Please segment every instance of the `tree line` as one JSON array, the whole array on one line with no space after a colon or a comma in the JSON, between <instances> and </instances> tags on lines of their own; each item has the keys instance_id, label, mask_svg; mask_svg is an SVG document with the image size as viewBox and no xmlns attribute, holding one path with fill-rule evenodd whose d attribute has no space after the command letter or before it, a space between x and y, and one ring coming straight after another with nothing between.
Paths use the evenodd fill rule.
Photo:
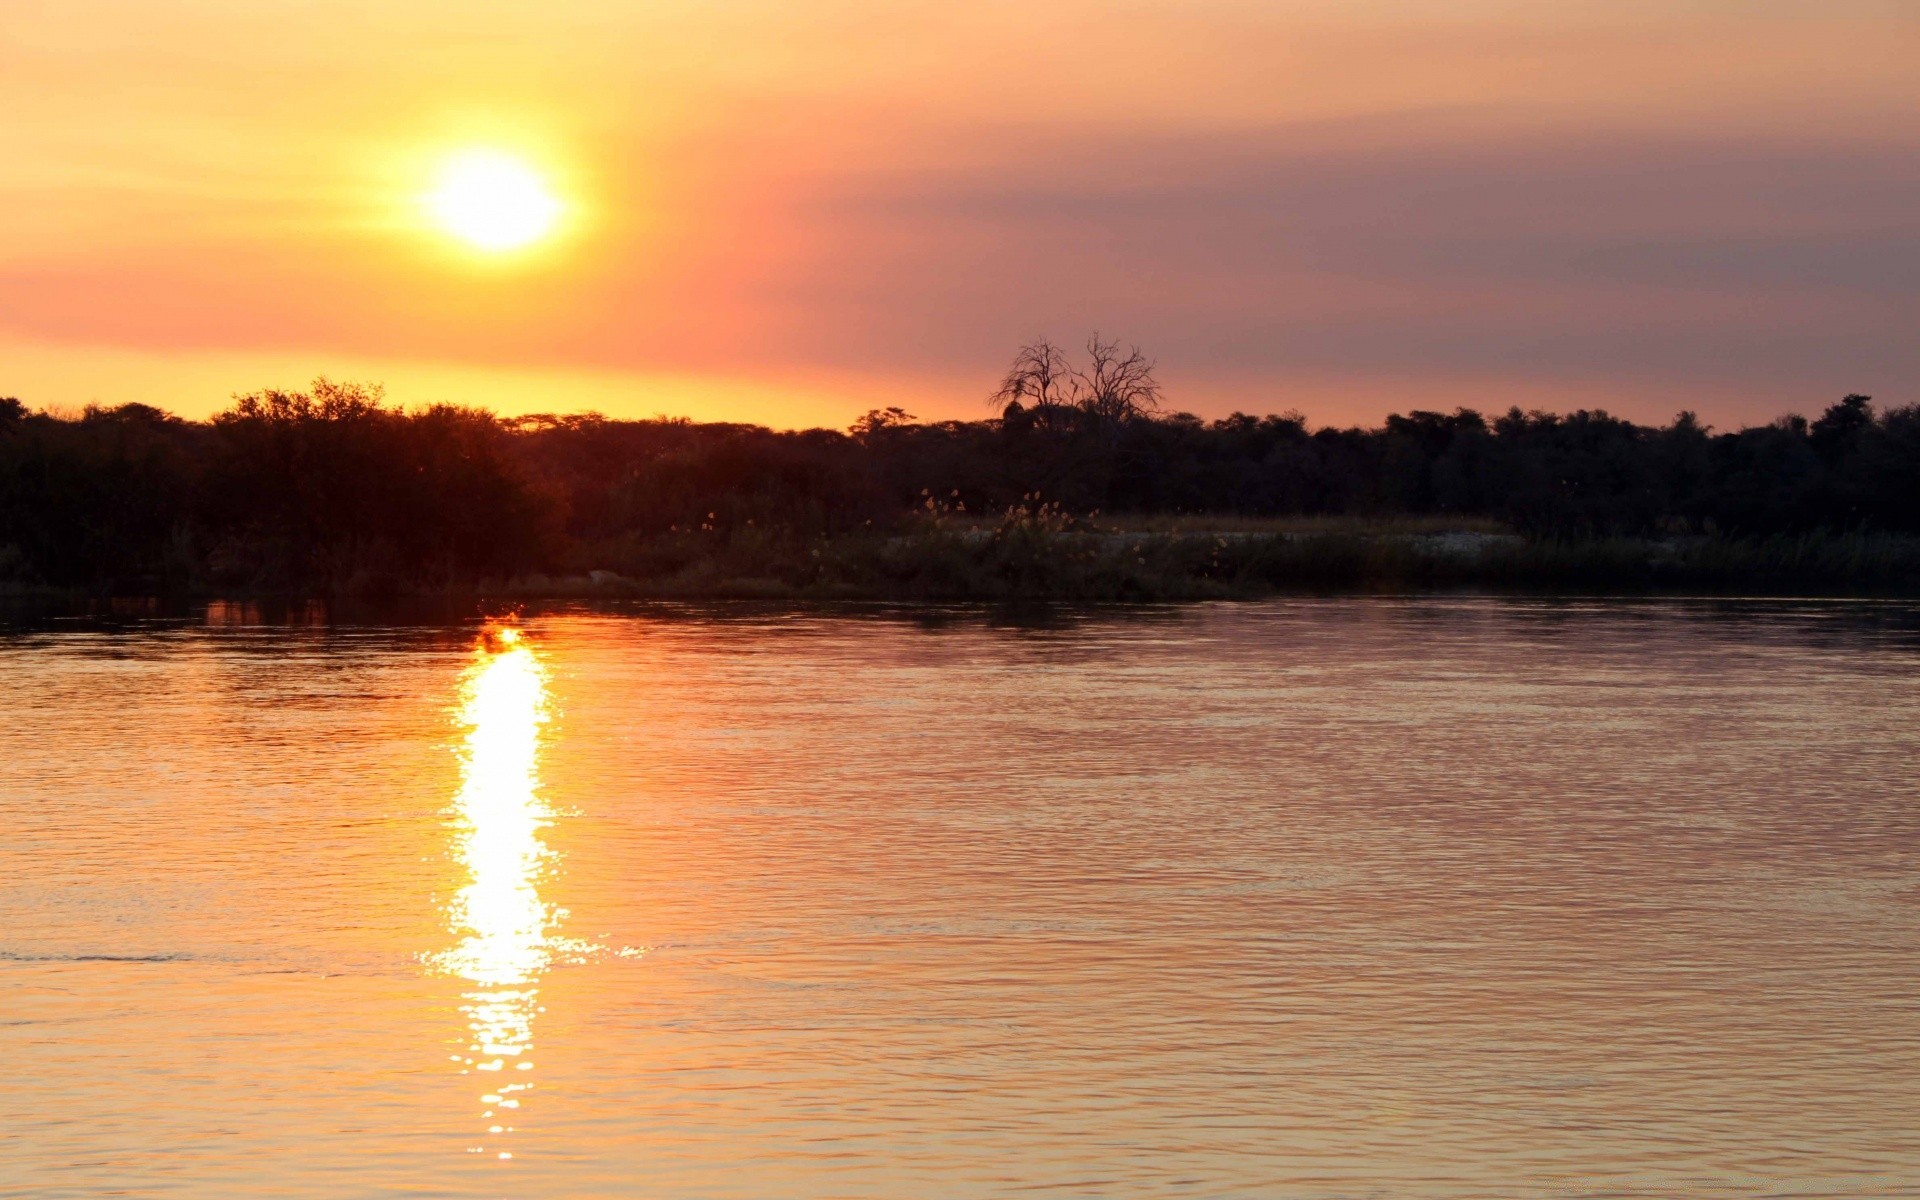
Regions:
<instances>
[{"instance_id":1,"label":"tree line","mask_svg":"<svg viewBox=\"0 0 1920 1200\"><path fill-rule=\"evenodd\" d=\"M508 418L449 404L406 411L384 402L379 389L319 380L309 391L248 394L208 421L186 421L139 403L53 416L0 397L0 584L106 589L240 588L281 591L450 584L622 562L650 539L723 539L742 530L797 539L885 535L908 527L934 504L944 513L988 516L1043 499L1065 514L1448 515L1491 519L1538 538L1753 536L1813 531L1920 533L1920 406L1877 410L1867 395L1847 395L1812 419L1791 415L1763 425L1716 433L1686 412L1664 426L1641 425L1600 411L1406 412L1373 428L1312 428L1297 414L1205 419L1163 409L1150 361L1096 338L1082 368L1045 342L1023 349L984 420L920 422L898 408L871 411L845 432L579 415Z\"/></svg>"}]
</instances>

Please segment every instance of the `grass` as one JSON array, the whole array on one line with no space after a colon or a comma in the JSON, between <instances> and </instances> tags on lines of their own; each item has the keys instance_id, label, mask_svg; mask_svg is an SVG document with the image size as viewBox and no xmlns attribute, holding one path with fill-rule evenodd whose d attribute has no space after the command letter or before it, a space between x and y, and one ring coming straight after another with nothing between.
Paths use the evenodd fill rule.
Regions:
<instances>
[{"instance_id":1,"label":"grass","mask_svg":"<svg viewBox=\"0 0 1920 1200\"><path fill-rule=\"evenodd\" d=\"M1178 535L1210 534L1322 536L1327 535L1435 535L1453 533L1501 534L1511 532L1504 524L1489 518L1430 516L1357 517L1353 516L1244 517L1199 514L1116 514L1098 518L1100 528L1121 532Z\"/></svg>"},{"instance_id":2,"label":"grass","mask_svg":"<svg viewBox=\"0 0 1920 1200\"><path fill-rule=\"evenodd\" d=\"M907 533L793 539L764 529L671 535L600 548L601 568L566 579L530 578L498 589L516 595L626 595L651 597L1117 601L1242 597L1289 592L1349 592L1454 589L1581 593L1738 592L1753 594L1920 595L1920 538L1893 535L1811 534L1764 538L1526 539L1483 524L1452 522L1256 522L1204 530L1171 518L1162 529L1102 521L1097 526L1040 511L996 523L929 519Z\"/></svg>"},{"instance_id":3,"label":"grass","mask_svg":"<svg viewBox=\"0 0 1920 1200\"><path fill-rule=\"evenodd\" d=\"M988 520L934 507L906 529L808 536L762 527L679 531L578 547L562 571L468 584L387 582L380 592L344 584L335 598L411 595L425 597L738 599L1125 602L1247 597L1287 593L1343 593L1463 590L1528 593L1920 596L1920 536L1818 533L1760 538L1523 539L1490 522L1427 519L1226 519L1189 516L1079 519L1042 504ZM0 600L57 599L67 591L0 583ZM125 587L84 594L145 594ZM260 588L243 594L295 594Z\"/></svg>"}]
</instances>

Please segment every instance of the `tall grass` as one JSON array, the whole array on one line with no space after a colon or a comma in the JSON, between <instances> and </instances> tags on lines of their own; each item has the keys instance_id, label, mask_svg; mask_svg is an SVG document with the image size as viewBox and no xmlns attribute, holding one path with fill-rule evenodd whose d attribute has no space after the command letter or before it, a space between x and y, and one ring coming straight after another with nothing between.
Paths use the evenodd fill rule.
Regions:
<instances>
[{"instance_id":1,"label":"tall grass","mask_svg":"<svg viewBox=\"0 0 1920 1200\"><path fill-rule=\"evenodd\" d=\"M1622 593L1679 592L1920 595L1920 537L1821 533L1746 539L1528 539L1485 531L1413 532L1365 525L1324 531L1134 530L1094 525L1036 504L992 524L931 518L904 533L863 532L805 539L759 528L683 533L600 548L603 566L594 578L572 582L527 580L516 589L532 594L543 588L656 596L1105 601L1199 599L1280 593L1454 589Z\"/></svg>"}]
</instances>

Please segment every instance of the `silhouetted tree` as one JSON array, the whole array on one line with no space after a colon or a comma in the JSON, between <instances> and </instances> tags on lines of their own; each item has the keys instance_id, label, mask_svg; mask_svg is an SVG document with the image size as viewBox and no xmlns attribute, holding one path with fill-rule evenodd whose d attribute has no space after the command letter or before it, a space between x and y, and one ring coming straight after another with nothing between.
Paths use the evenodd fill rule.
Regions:
<instances>
[{"instance_id":1,"label":"silhouetted tree","mask_svg":"<svg viewBox=\"0 0 1920 1200\"><path fill-rule=\"evenodd\" d=\"M1873 424L1871 396L1851 394L1830 408L1811 425L1807 435L1812 448L1831 463L1856 448L1859 440Z\"/></svg>"},{"instance_id":2,"label":"silhouetted tree","mask_svg":"<svg viewBox=\"0 0 1920 1200\"><path fill-rule=\"evenodd\" d=\"M849 434L863 442L889 429L910 425L915 421L914 415L897 406L890 406L883 409L870 409L849 428Z\"/></svg>"},{"instance_id":3,"label":"silhouetted tree","mask_svg":"<svg viewBox=\"0 0 1920 1200\"><path fill-rule=\"evenodd\" d=\"M1081 410L1100 421L1118 423L1142 418L1158 411L1162 397L1161 387L1153 375L1154 363L1133 346L1123 347L1117 341L1105 341L1095 332L1087 343L1088 367L1072 372L1072 401Z\"/></svg>"},{"instance_id":4,"label":"silhouetted tree","mask_svg":"<svg viewBox=\"0 0 1920 1200\"><path fill-rule=\"evenodd\" d=\"M0 398L0 578L93 588L217 587L346 591L446 584L655 554L719 553L736 538L786 540L800 557L816 536L898 526L933 500L974 514L1032 504L1036 494L1069 510L1243 514L1468 514L1498 519L1525 533L1556 537L1866 530L1920 533L1920 407L1876 411L1866 396L1849 395L1812 422L1796 417L1720 434L1684 411L1665 427L1642 426L1599 411L1395 412L1379 428L1310 428L1298 413L1211 419L1166 410L1149 362L1136 351L1094 338L1080 368L1046 341L1024 346L995 396L1006 405L998 420L919 423L899 408L873 409L846 433L669 420L619 421L592 414L503 419L451 404L406 412L387 404L377 388L318 380L310 390L253 392L207 422L181 421L149 405L129 404L56 417Z\"/></svg>"},{"instance_id":5,"label":"silhouetted tree","mask_svg":"<svg viewBox=\"0 0 1920 1200\"><path fill-rule=\"evenodd\" d=\"M990 398L1009 418L1018 419L1024 409L1042 424L1056 424L1060 410L1071 406L1074 372L1061 349L1043 337L1023 346L1017 352L1000 385Z\"/></svg>"}]
</instances>

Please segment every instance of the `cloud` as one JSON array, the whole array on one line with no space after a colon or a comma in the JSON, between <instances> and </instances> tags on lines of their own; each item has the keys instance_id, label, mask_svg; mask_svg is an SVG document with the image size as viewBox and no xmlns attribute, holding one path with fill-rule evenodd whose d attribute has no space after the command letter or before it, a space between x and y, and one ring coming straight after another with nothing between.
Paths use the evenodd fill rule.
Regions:
<instances>
[{"instance_id":1,"label":"cloud","mask_svg":"<svg viewBox=\"0 0 1920 1200\"><path fill-rule=\"evenodd\" d=\"M1150 340L1163 357L1203 371L1532 372L1557 377L1837 384L1849 370L1912 381L1920 371L1920 348L1907 336L1920 290L1920 161L1909 144L1730 141L1621 133L1439 132L1375 122L1177 138L1091 132L976 169L871 175L831 198L816 219L816 254L789 282L796 295L812 289L810 335L837 343L840 353L885 353L892 343L964 359L1033 329L1066 336L1093 325Z\"/></svg>"}]
</instances>

